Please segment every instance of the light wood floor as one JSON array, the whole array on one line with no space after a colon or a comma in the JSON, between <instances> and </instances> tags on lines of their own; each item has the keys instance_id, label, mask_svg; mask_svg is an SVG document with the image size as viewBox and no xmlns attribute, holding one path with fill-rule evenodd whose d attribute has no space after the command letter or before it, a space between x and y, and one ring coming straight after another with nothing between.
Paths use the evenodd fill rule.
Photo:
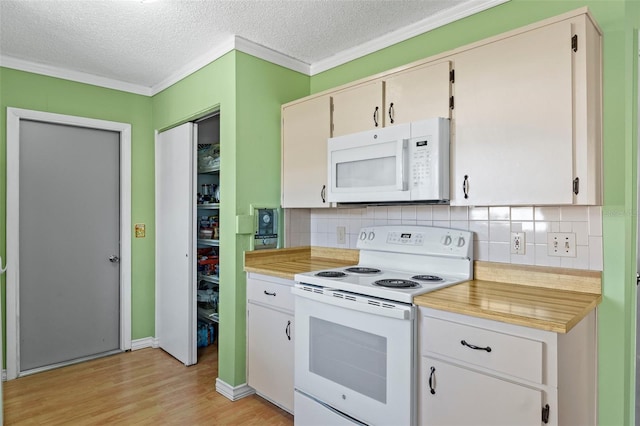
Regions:
<instances>
[{"instance_id":1,"label":"light wood floor","mask_svg":"<svg viewBox=\"0 0 640 426\"><path fill-rule=\"evenodd\" d=\"M144 349L111 356L10 381L4 383L4 420L6 425L144 425L148 424L163 425L293 425L293 416L255 395L232 402L214 390L217 376L217 344L199 350L198 365L187 367L159 349Z\"/></svg>"}]
</instances>

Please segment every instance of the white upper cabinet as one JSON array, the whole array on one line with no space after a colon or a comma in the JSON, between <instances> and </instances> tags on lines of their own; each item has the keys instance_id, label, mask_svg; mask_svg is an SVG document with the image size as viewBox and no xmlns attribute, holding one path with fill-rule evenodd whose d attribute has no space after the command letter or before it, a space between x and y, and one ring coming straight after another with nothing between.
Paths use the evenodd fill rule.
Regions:
<instances>
[{"instance_id":1,"label":"white upper cabinet","mask_svg":"<svg viewBox=\"0 0 640 426\"><path fill-rule=\"evenodd\" d=\"M449 99L451 95L450 72L450 61L428 64L394 73L384 78L350 88L333 94L333 137L338 136L434 117L450 117Z\"/></svg>"},{"instance_id":2,"label":"white upper cabinet","mask_svg":"<svg viewBox=\"0 0 640 426\"><path fill-rule=\"evenodd\" d=\"M452 155L452 205L599 204L601 200L600 167L601 156L600 105L600 35L587 15L581 16L547 25L470 49L454 56L455 68Z\"/></svg>"},{"instance_id":3,"label":"white upper cabinet","mask_svg":"<svg viewBox=\"0 0 640 426\"><path fill-rule=\"evenodd\" d=\"M327 140L330 136L331 119L330 115L331 99L328 95L284 106L282 110L282 207L289 208L307 208L330 207L326 200L327 168Z\"/></svg>"},{"instance_id":4,"label":"white upper cabinet","mask_svg":"<svg viewBox=\"0 0 640 426\"><path fill-rule=\"evenodd\" d=\"M381 79L373 82L361 85L333 94L333 135L334 137L382 127L384 115L383 111L384 105L383 90L384 92L384 83Z\"/></svg>"},{"instance_id":5,"label":"white upper cabinet","mask_svg":"<svg viewBox=\"0 0 640 426\"><path fill-rule=\"evenodd\" d=\"M450 118L451 78L451 65L449 61L434 64L430 64L394 74L385 79L385 126L410 122L435 117Z\"/></svg>"}]
</instances>

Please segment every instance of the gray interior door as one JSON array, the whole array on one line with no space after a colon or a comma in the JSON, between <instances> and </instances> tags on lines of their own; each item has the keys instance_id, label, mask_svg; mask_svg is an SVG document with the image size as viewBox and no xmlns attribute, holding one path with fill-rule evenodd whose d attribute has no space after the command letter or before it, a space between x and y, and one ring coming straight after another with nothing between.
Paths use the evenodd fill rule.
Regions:
<instances>
[{"instance_id":1,"label":"gray interior door","mask_svg":"<svg viewBox=\"0 0 640 426\"><path fill-rule=\"evenodd\" d=\"M20 121L19 206L20 222L19 233L19 372L40 369L120 350L120 319L119 226L120 209L119 132L24 120Z\"/></svg>"}]
</instances>

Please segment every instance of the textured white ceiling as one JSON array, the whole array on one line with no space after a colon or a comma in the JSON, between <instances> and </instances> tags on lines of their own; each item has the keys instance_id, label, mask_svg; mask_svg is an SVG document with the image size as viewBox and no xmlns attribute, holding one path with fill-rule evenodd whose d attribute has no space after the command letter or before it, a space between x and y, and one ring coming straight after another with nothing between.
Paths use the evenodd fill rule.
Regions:
<instances>
[{"instance_id":1,"label":"textured white ceiling","mask_svg":"<svg viewBox=\"0 0 640 426\"><path fill-rule=\"evenodd\" d=\"M448 10L475 9L480 4L500 3L505 0L214 0L160 0L154 1L128 0L0 0L0 53L2 57L83 73L145 87L153 87L166 80L190 63L237 36L285 55L306 64L311 65L416 23L444 13Z\"/></svg>"}]
</instances>

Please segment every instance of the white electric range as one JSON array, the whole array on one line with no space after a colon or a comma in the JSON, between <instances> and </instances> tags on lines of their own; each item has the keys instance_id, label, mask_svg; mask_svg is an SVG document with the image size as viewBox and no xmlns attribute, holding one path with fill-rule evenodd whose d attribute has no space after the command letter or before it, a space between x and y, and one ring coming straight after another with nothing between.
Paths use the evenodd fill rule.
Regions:
<instances>
[{"instance_id":1,"label":"white electric range","mask_svg":"<svg viewBox=\"0 0 640 426\"><path fill-rule=\"evenodd\" d=\"M295 355L295 423L300 426L325 424L412 425L416 422L416 381L414 377L417 370L416 329L416 308L412 303L415 296L472 279L473 267L473 235L470 231L435 227L398 225L363 228L360 232L357 247L360 251L359 264L348 267L296 274L294 287L296 328Z\"/></svg>"}]
</instances>

